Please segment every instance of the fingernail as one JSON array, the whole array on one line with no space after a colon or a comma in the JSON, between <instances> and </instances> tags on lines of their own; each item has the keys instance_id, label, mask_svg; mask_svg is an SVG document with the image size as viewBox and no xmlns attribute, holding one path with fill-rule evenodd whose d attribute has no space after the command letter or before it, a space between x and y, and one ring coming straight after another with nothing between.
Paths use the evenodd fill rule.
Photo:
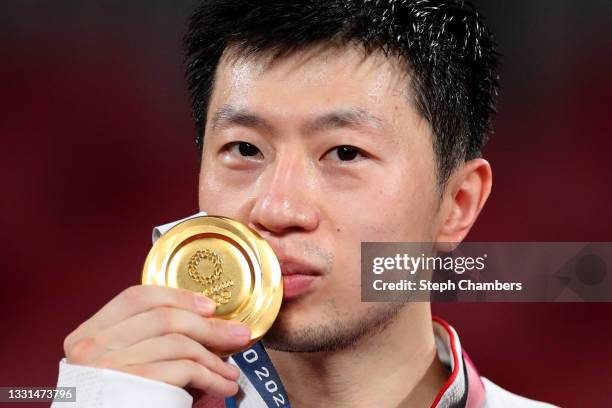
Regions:
<instances>
[{"instance_id":1,"label":"fingernail","mask_svg":"<svg viewBox=\"0 0 612 408\"><path fill-rule=\"evenodd\" d=\"M241 324L231 324L229 328L229 333L233 336L241 339L245 339L250 338L250 329L248 326Z\"/></svg>"},{"instance_id":2,"label":"fingernail","mask_svg":"<svg viewBox=\"0 0 612 408\"><path fill-rule=\"evenodd\" d=\"M215 311L216 310L216 306L215 302L205 297L196 294L195 296L194 294L194 301L196 305L197 308L201 311L205 313L210 313Z\"/></svg>"}]
</instances>

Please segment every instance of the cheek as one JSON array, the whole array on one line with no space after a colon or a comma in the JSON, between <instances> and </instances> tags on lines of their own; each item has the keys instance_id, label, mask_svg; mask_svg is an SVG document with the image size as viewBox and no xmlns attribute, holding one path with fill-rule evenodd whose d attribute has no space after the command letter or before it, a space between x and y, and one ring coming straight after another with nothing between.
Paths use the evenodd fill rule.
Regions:
<instances>
[{"instance_id":1,"label":"cheek","mask_svg":"<svg viewBox=\"0 0 612 408\"><path fill-rule=\"evenodd\" d=\"M238 208L233 207L244 200L240 196L241 190L233 188L224 178L219 176L219 172L209 166L203 165L200 172L198 194L199 204L200 210L213 214L237 218Z\"/></svg>"},{"instance_id":2,"label":"cheek","mask_svg":"<svg viewBox=\"0 0 612 408\"><path fill-rule=\"evenodd\" d=\"M402 183L405 185L383 185L376 189L372 189L361 198L352 200L350 209L345 205L342 211L343 226L337 226L346 232L343 236L353 240L357 244L362 241L426 241L429 237L435 206L434 193L428 185L418 183Z\"/></svg>"}]
</instances>

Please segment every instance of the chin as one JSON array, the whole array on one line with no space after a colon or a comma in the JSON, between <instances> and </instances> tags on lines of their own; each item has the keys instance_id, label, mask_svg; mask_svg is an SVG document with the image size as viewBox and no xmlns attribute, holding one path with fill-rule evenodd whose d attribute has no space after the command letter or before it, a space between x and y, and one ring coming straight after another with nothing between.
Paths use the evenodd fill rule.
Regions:
<instances>
[{"instance_id":1,"label":"chin","mask_svg":"<svg viewBox=\"0 0 612 408\"><path fill-rule=\"evenodd\" d=\"M371 306L361 310L353 308L352 313L346 312L341 314L338 302L331 301L316 306L310 303L294 304L284 304L275 323L263 339L264 344L269 348L280 351L308 353L317 352L331 352L352 347L365 337L375 335L381 332L400 315L400 311L406 306L405 302L398 304L394 303Z\"/></svg>"},{"instance_id":2,"label":"chin","mask_svg":"<svg viewBox=\"0 0 612 408\"><path fill-rule=\"evenodd\" d=\"M272 349L282 351L296 351L300 349L296 343L296 338L300 330L297 326L292 327L288 324L279 316L279 317L271 328L262 339L265 346Z\"/></svg>"},{"instance_id":3,"label":"chin","mask_svg":"<svg viewBox=\"0 0 612 408\"><path fill-rule=\"evenodd\" d=\"M300 344L305 332L309 331L309 329L317 326L321 326L321 314L316 312L310 308L306 310L298 305L296 301L292 301L283 304L278 316L273 325L263 338L265 345L273 349L284 351L301 351L305 345Z\"/></svg>"},{"instance_id":4,"label":"chin","mask_svg":"<svg viewBox=\"0 0 612 408\"><path fill-rule=\"evenodd\" d=\"M273 325L269 331L270 335L278 334L284 337L290 335L291 332L298 332L301 328L308 327L321 318L321 314L316 312L313 309L312 305L303 304L302 299L295 299L297 300L284 301L277 317Z\"/></svg>"}]
</instances>

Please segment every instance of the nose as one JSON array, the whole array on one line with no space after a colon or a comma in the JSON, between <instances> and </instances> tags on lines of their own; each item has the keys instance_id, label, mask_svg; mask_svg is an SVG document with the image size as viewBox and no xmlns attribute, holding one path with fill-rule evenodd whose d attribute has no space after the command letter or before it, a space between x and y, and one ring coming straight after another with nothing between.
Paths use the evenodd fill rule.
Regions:
<instances>
[{"instance_id":1,"label":"nose","mask_svg":"<svg viewBox=\"0 0 612 408\"><path fill-rule=\"evenodd\" d=\"M295 155L291 157L278 157L275 165L270 165L262 175L258 183L257 194L250 216L250 222L253 227L264 236L271 235L281 236L291 232L307 232L317 229L319 222L319 212L314 198L316 194L309 185L312 185L312 175L308 174L306 163Z\"/></svg>"}]
</instances>

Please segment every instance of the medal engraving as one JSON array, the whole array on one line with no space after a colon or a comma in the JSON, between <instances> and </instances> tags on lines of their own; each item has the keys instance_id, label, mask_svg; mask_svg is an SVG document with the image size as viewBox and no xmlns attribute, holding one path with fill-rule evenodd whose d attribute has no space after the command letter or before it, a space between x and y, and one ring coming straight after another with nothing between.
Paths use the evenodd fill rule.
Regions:
<instances>
[{"instance_id":1,"label":"medal engraving","mask_svg":"<svg viewBox=\"0 0 612 408\"><path fill-rule=\"evenodd\" d=\"M213 300L220 305L227 304L231 299L231 293L228 289L235 284L232 279L219 282L223 274L223 261L221 257L213 251L209 249L203 250L198 250L189 260L187 267L189 277L194 281L204 287L202 293ZM208 270L212 269L212 273L205 275L199 272L199 267L203 260L208 267Z\"/></svg>"}]
</instances>

